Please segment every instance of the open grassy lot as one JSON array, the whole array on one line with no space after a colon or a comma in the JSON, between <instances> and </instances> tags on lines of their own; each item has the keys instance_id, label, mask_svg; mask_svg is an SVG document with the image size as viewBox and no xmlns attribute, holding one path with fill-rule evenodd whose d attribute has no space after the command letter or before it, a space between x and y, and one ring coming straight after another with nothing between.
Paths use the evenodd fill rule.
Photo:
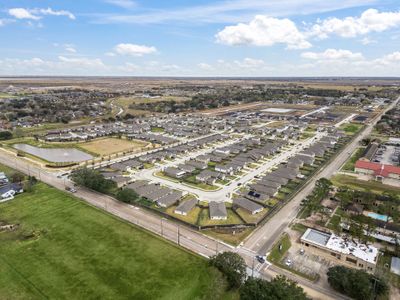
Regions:
<instances>
[{"instance_id":1,"label":"open grassy lot","mask_svg":"<svg viewBox=\"0 0 400 300\"><path fill-rule=\"evenodd\" d=\"M355 177L344 175L334 175L331 180L335 186L346 186L353 189L358 190L369 191L381 194L386 191L396 193L400 196L400 188L394 187L395 186L386 185L376 181L369 181L359 180Z\"/></svg>"},{"instance_id":2,"label":"open grassy lot","mask_svg":"<svg viewBox=\"0 0 400 300\"><path fill-rule=\"evenodd\" d=\"M354 166L357 161L357 160L361 158L365 151L365 148L357 148L350 158L348 159L344 165L343 164L342 170L349 171L354 171Z\"/></svg>"},{"instance_id":3,"label":"open grassy lot","mask_svg":"<svg viewBox=\"0 0 400 300\"><path fill-rule=\"evenodd\" d=\"M359 131L363 126L362 124L347 123L340 126L341 127L339 128L346 132L345 133L349 135L353 135Z\"/></svg>"},{"instance_id":4,"label":"open grassy lot","mask_svg":"<svg viewBox=\"0 0 400 300\"><path fill-rule=\"evenodd\" d=\"M280 263L285 254L291 246L291 243L288 235L285 233L280 239L273 247L268 257L268 261L275 263Z\"/></svg>"},{"instance_id":5,"label":"open grassy lot","mask_svg":"<svg viewBox=\"0 0 400 300\"><path fill-rule=\"evenodd\" d=\"M81 144L80 143L80 147L90 152L98 153L96 154L103 156L125 151L136 151L141 149L145 147L149 143L136 140L129 140L114 138L105 138L103 139L98 139Z\"/></svg>"},{"instance_id":6,"label":"open grassy lot","mask_svg":"<svg viewBox=\"0 0 400 300\"><path fill-rule=\"evenodd\" d=\"M181 249L150 234L81 202L72 196L43 184L38 184L33 192L20 195L13 200L0 205L0 220L7 224L19 224L17 231L0 231L0 299L163 299L225 299L231 297L222 291L225 284L219 272L209 266L205 260Z\"/></svg>"},{"instance_id":7,"label":"open grassy lot","mask_svg":"<svg viewBox=\"0 0 400 300\"><path fill-rule=\"evenodd\" d=\"M205 230L201 232L205 233L205 234L210 236L221 240L231 245L236 246L240 244L245 238L251 234L254 229L254 227L250 227L239 231L235 231L235 233L228 232L224 233L225 232L219 232L212 230Z\"/></svg>"}]
</instances>

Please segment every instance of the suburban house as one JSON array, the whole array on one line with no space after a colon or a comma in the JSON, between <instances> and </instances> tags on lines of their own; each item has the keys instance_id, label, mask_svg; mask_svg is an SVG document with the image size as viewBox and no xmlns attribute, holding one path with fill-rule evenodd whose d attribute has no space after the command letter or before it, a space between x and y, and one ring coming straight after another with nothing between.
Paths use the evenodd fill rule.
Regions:
<instances>
[{"instance_id":1,"label":"suburban house","mask_svg":"<svg viewBox=\"0 0 400 300\"><path fill-rule=\"evenodd\" d=\"M258 213L262 211L264 208L264 207L256 203L245 198L235 198L237 199L233 199L233 204L247 211L251 214L253 215Z\"/></svg>"},{"instance_id":2,"label":"suburban house","mask_svg":"<svg viewBox=\"0 0 400 300\"><path fill-rule=\"evenodd\" d=\"M194 198L180 203L176 208L174 211L174 213L179 214L185 216L195 207L198 201L198 200Z\"/></svg>"},{"instance_id":3,"label":"suburban house","mask_svg":"<svg viewBox=\"0 0 400 300\"><path fill-rule=\"evenodd\" d=\"M233 171L233 166L228 164L229 165L216 165L215 167L215 171L220 172L226 174L232 174L234 170Z\"/></svg>"},{"instance_id":4,"label":"suburban house","mask_svg":"<svg viewBox=\"0 0 400 300\"><path fill-rule=\"evenodd\" d=\"M215 220L226 220L227 218L227 212L225 204L222 202L215 202L213 201L209 203L209 207L210 219Z\"/></svg>"},{"instance_id":5,"label":"suburban house","mask_svg":"<svg viewBox=\"0 0 400 300\"><path fill-rule=\"evenodd\" d=\"M164 169L165 176L166 175L175 178L181 178L187 173L184 170L176 168L177 167L168 167Z\"/></svg>"}]
</instances>

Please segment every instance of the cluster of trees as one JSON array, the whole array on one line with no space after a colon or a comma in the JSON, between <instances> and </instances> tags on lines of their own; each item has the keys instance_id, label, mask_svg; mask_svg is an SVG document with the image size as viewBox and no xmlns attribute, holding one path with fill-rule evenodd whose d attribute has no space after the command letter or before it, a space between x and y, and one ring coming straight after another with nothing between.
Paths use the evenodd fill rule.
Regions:
<instances>
[{"instance_id":1,"label":"cluster of trees","mask_svg":"<svg viewBox=\"0 0 400 300\"><path fill-rule=\"evenodd\" d=\"M246 271L246 265L244 259L239 254L231 252L224 252L210 258L210 264L220 270L227 280L230 289L239 289L240 297L241 300L305 300L309 299L304 292L302 288L298 286L295 282L290 280L283 276L277 276L270 282L262 279L250 277L247 278Z\"/></svg>"},{"instance_id":2,"label":"cluster of trees","mask_svg":"<svg viewBox=\"0 0 400 300\"><path fill-rule=\"evenodd\" d=\"M394 222L400 221L400 215L398 210L398 206L400 202L400 198L397 194L387 191L382 194L376 194L370 191L362 191L354 190L347 188L341 188L336 195L336 197L340 202L342 209L345 209L349 204L354 203L361 203L365 209L372 210L377 210L378 213L390 216ZM376 208L376 204L377 202L380 203Z\"/></svg>"},{"instance_id":3,"label":"cluster of trees","mask_svg":"<svg viewBox=\"0 0 400 300\"><path fill-rule=\"evenodd\" d=\"M195 95L188 101L161 101L154 103L140 103L130 105L130 108L157 112L170 113L193 110L211 109L239 103L246 103L259 101L282 100L288 103L296 103L300 99L299 95L306 95L326 97L337 97L345 95L343 91L332 89L319 89L289 88L266 88L262 85L255 88L247 90L239 88L233 87L229 89L226 88L215 91L211 93L199 93Z\"/></svg>"},{"instance_id":4,"label":"cluster of trees","mask_svg":"<svg viewBox=\"0 0 400 300\"><path fill-rule=\"evenodd\" d=\"M388 127L392 132L393 133L399 133L400 131L400 117L399 119L400 113L400 108L394 108L389 111L384 115L381 118L377 125L376 124L376 129L381 133L388 134Z\"/></svg>"},{"instance_id":5,"label":"cluster of trees","mask_svg":"<svg viewBox=\"0 0 400 300\"><path fill-rule=\"evenodd\" d=\"M12 138L13 136L11 132L9 131L0 131L0 141L4 140L8 140Z\"/></svg>"},{"instance_id":6,"label":"cluster of trees","mask_svg":"<svg viewBox=\"0 0 400 300\"><path fill-rule=\"evenodd\" d=\"M302 201L302 205L306 211L307 215L310 215L317 212L322 213L320 214L324 213L322 204L321 203L322 200L327 197L332 186L332 182L325 178L320 178L316 183L312 193L308 196Z\"/></svg>"},{"instance_id":7,"label":"cluster of trees","mask_svg":"<svg viewBox=\"0 0 400 300\"><path fill-rule=\"evenodd\" d=\"M134 190L130 189L122 189L117 192L116 197L119 201L132 204L136 202L141 199L140 198L139 196Z\"/></svg>"},{"instance_id":8,"label":"cluster of trees","mask_svg":"<svg viewBox=\"0 0 400 300\"><path fill-rule=\"evenodd\" d=\"M328 270L328 281L331 286L337 291L357 300L374 299L378 296L385 295L388 291L389 287L385 281L378 278L361 270L352 269L342 266L334 266Z\"/></svg>"},{"instance_id":9,"label":"cluster of trees","mask_svg":"<svg viewBox=\"0 0 400 300\"><path fill-rule=\"evenodd\" d=\"M111 180L105 179L103 175L98 172L98 171L86 168L82 168L74 172L71 177L74 182L79 185L84 186L93 190L103 193L109 194L115 191L117 187L116 183Z\"/></svg>"},{"instance_id":10,"label":"cluster of trees","mask_svg":"<svg viewBox=\"0 0 400 300\"><path fill-rule=\"evenodd\" d=\"M104 104L108 98L117 96L120 94L95 91L90 91L78 89L74 90L61 90L52 90L42 94L38 94L28 95L8 101L4 101L0 102L0 118L10 121L15 121L25 117L29 117L40 121L68 123L72 119L80 118L86 116L91 116L96 113L100 113L104 114L111 109Z\"/></svg>"}]
</instances>

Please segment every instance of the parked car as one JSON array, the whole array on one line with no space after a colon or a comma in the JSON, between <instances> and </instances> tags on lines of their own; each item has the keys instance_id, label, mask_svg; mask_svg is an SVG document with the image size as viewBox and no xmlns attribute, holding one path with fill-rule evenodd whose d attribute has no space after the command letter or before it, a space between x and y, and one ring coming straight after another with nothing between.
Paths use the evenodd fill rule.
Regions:
<instances>
[{"instance_id":1,"label":"parked car","mask_svg":"<svg viewBox=\"0 0 400 300\"><path fill-rule=\"evenodd\" d=\"M290 267L292 265L292 261L289 259L287 259L285 263L286 266Z\"/></svg>"}]
</instances>

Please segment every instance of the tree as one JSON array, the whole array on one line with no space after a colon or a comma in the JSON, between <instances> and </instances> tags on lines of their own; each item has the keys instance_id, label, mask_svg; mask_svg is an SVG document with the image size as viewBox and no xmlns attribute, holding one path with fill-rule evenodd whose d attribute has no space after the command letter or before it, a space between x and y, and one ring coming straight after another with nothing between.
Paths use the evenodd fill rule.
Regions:
<instances>
[{"instance_id":1,"label":"tree","mask_svg":"<svg viewBox=\"0 0 400 300\"><path fill-rule=\"evenodd\" d=\"M12 133L8 131L0 131L0 140L8 140L12 138Z\"/></svg>"},{"instance_id":2,"label":"tree","mask_svg":"<svg viewBox=\"0 0 400 300\"><path fill-rule=\"evenodd\" d=\"M372 294L378 296L383 295L388 292L388 287L386 283L378 278L361 270L352 269L342 266L334 266L328 270L327 274L329 283L333 288L339 292L349 296L357 300L370 299Z\"/></svg>"},{"instance_id":3,"label":"tree","mask_svg":"<svg viewBox=\"0 0 400 300\"><path fill-rule=\"evenodd\" d=\"M298 286L296 282L290 280L283 276L277 276L270 282L266 281L262 279L252 277L248 278L244 284L240 289L240 299L243 300L304 300L309 299L302 288Z\"/></svg>"},{"instance_id":4,"label":"tree","mask_svg":"<svg viewBox=\"0 0 400 300\"><path fill-rule=\"evenodd\" d=\"M224 252L210 258L210 264L218 269L224 274L227 279L230 288L237 288L241 286L246 276L246 265L244 260L239 254L231 252Z\"/></svg>"},{"instance_id":5,"label":"tree","mask_svg":"<svg viewBox=\"0 0 400 300\"><path fill-rule=\"evenodd\" d=\"M16 172L12 174L11 177L11 181L14 183L21 183L24 179L24 175L22 173Z\"/></svg>"},{"instance_id":6,"label":"tree","mask_svg":"<svg viewBox=\"0 0 400 300\"><path fill-rule=\"evenodd\" d=\"M127 203L132 203L136 202L139 198L139 196L136 192L131 189L123 189L117 192L116 198L120 201Z\"/></svg>"},{"instance_id":7,"label":"tree","mask_svg":"<svg viewBox=\"0 0 400 300\"><path fill-rule=\"evenodd\" d=\"M78 184L102 193L108 193L112 192L112 190L117 188L116 183L110 180L105 179L104 176L97 171L90 169L86 168L82 168L74 172L71 177L74 182Z\"/></svg>"}]
</instances>

